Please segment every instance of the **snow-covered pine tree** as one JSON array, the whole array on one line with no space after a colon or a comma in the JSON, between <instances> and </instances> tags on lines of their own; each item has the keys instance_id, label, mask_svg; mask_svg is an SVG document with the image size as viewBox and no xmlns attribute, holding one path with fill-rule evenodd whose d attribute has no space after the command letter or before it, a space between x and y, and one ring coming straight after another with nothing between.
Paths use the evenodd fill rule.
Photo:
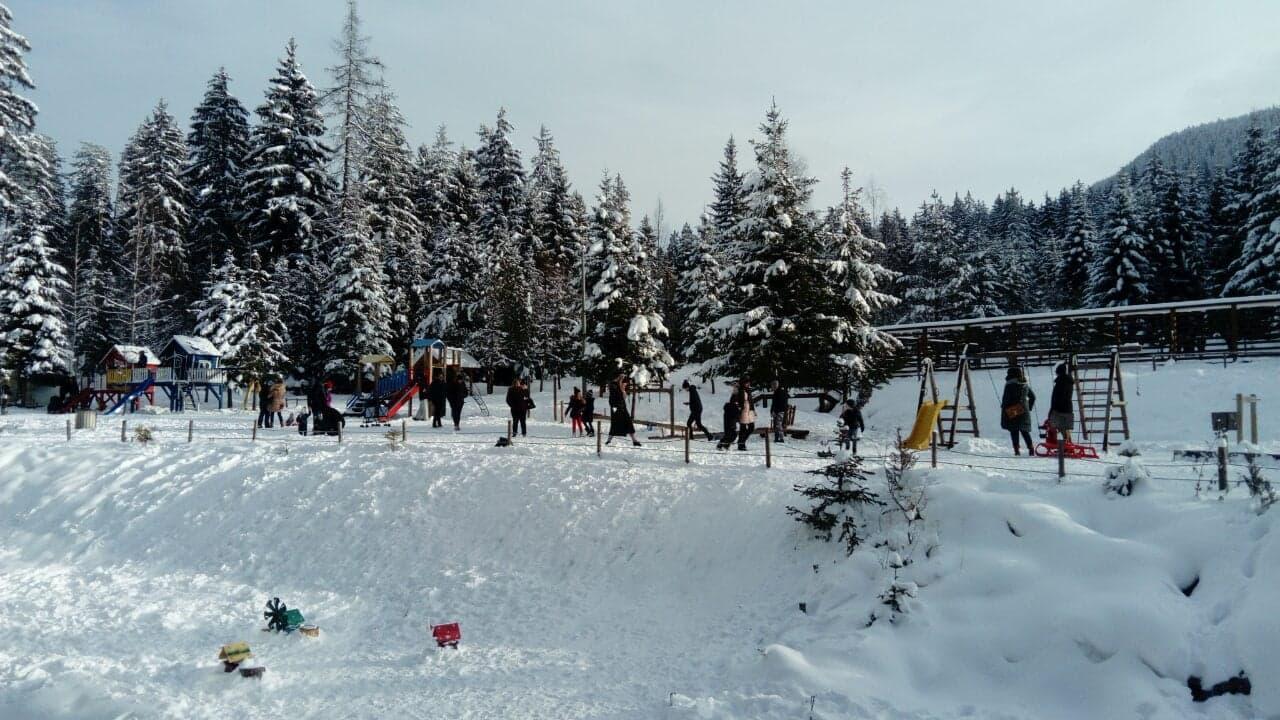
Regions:
<instances>
[{"instance_id":1,"label":"snow-covered pine tree","mask_svg":"<svg viewBox=\"0 0 1280 720\"><path fill-rule=\"evenodd\" d=\"M323 324L319 336L319 345L326 358L324 370L350 377L355 370L354 359L367 354L391 354L392 350L389 340L390 310L386 301L386 284L381 263L368 221L368 216L358 199L364 194L349 185L349 198L338 210L338 234L331 263L333 274L324 303Z\"/></svg>"},{"instance_id":2,"label":"snow-covered pine tree","mask_svg":"<svg viewBox=\"0 0 1280 720\"><path fill-rule=\"evenodd\" d=\"M35 123L38 110L35 104L20 94L22 90L33 90L35 86L28 73L24 56L31 48L27 39L13 30L13 16L7 7L0 3L0 213L12 219L26 191L12 174L16 168L43 161L33 142Z\"/></svg>"},{"instance_id":3,"label":"snow-covered pine tree","mask_svg":"<svg viewBox=\"0 0 1280 720\"><path fill-rule=\"evenodd\" d=\"M1230 265L1240 253L1239 229L1234 212L1227 210L1232 198L1225 171L1219 170L1213 172L1208 182L1204 215L1205 229L1205 275L1206 293L1208 297L1219 297L1231 276Z\"/></svg>"},{"instance_id":4,"label":"snow-covered pine tree","mask_svg":"<svg viewBox=\"0 0 1280 720\"><path fill-rule=\"evenodd\" d=\"M228 361L248 378L259 379L291 369L291 364L285 350L287 346L287 330L278 309L278 302L269 288L273 287L269 275L262 266L260 257L257 252L251 252L248 266L242 272L245 294L240 316L234 321L233 329L240 329L239 337L233 339Z\"/></svg>"},{"instance_id":5,"label":"snow-covered pine tree","mask_svg":"<svg viewBox=\"0 0 1280 720\"><path fill-rule=\"evenodd\" d=\"M392 315L388 338L397 357L403 355L407 361L409 342L425 311L428 266L425 254L424 231L414 203L414 167L411 151L403 132L405 121L389 92L385 91L372 98L368 121L368 139L364 161L365 197L371 232L379 246L387 283L387 302Z\"/></svg>"},{"instance_id":6,"label":"snow-covered pine tree","mask_svg":"<svg viewBox=\"0 0 1280 720\"><path fill-rule=\"evenodd\" d=\"M10 174L24 190L23 206L20 212L24 213L42 228L48 245L53 249L57 258L61 259L64 253L67 201L65 179L61 171L62 162L54 140L42 134L32 133L26 140L31 155L29 159L12 169ZM16 215L9 216L16 222Z\"/></svg>"},{"instance_id":7,"label":"snow-covered pine tree","mask_svg":"<svg viewBox=\"0 0 1280 720\"><path fill-rule=\"evenodd\" d=\"M117 228L122 246L126 271L122 335L129 343L150 346L163 345L169 337L188 328L190 305L187 299L190 280L187 258L186 236L189 224L189 193L181 175L188 155L183 136L162 100L130 141L121 157Z\"/></svg>"},{"instance_id":8,"label":"snow-covered pine tree","mask_svg":"<svg viewBox=\"0 0 1280 720\"><path fill-rule=\"evenodd\" d=\"M439 126L432 146L422 145L418 148L414 171L413 199L416 213L422 226L429 259L434 257L433 237L453 221L450 198L454 192L456 155L444 126Z\"/></svg>"},{"instance_id":9,"label":"snow-covered pine tree","mask_svg":"<svg viewBox=\"0 0 1280 720\"><path fill-rule=\"evenodd\" d=\"M892 212L883 213L879 221L877 234L882 248L876 259L883 267L894 273L894 279L888 283L886 290L889 294L902 298L906 288L906 279L912 276L915 260L913 246L907 221L895 207ZM905 304L900 302L897 306L883 310L877 318L880 323L895 322L906 312Z\"/></svg>"},{"instance_id":10,"label":"snow-covered pine tree","mask_svg":"<svg viewBox=\"0 0 1280 720\"><path fill-rule=\"evenodd\" d=\"M1248 218L1245 225L1245 237L1239 258L1230 265L1232 276L1224 288L1224 296L1280 293L1280 126L1265 147L1260 164L1256 191L1247 204Z\"/></svg>"},{"instance_id":11,"label":"snow-covered pine tree","mask_svg":"<svg viewBox=\"0 0 1280 720\"><path fill-rule=\"evenodd\" d=\"M991 317L1005 314L1003 309L1012 292L1005 272L1008 266L996 249L996 243L987 235L988 213L984 204L967 193L963 200L956 196L948 213L954 230L956 248L960 254L955 277L946 287L948 296L955 305L950 314L952 318L967 317Z\"/></svg>"},{"instance_id":12,"label":"snow-covered pine tree","mask_svg":"<svg viewBox=\"0 0 1280 720\"><path fill-rule=\"evenodd\" d=\"M723 273L715 245L716 231L708 216L704 215L698 231L694 237L688 267L681 275L677 300L677 305L683 315L685 344L681 351L686 362L701 363L715 357L717 339L711 325L723 315L724 307L721 297L723 290Z\"/></svg>"},{"instance_id":13,"label":"snow-covered pine tree","mask_svg":"<svg viewBox=\"0 0 1280 720\"><path fill-rule=\"evenodd\" d=\"M660 339L667 331L655 308L643 306L641 287L645 277L644 260L641 247L630 227L629 194L619 175L611 180L606 176L602 183L591 226L591 243L592 265L597 271L589 303L589 328L584 365L590 379L602 384L623 373L640 387L665 377L674 363Z\"/></svg>"},{"instance_id":14,"label":"snow-covered pine tree","mask_svg":"<svg viewBox=\"0 0 1280 720\"><path fill-rule=\"evenodd\" d=\"M841 173L842 193L840 204L831 210L826 227L826 258L829 262L827 278L834 290L832 303L819 311L830 314L832 361L841 377L841 387L856 388L861 395L869 396L871 390L886 381L894 370L894 358L901 344L890 335L879 331L872 324L875 314L897 303L898 299L880 290L894 275L872 259L882 246L864 234L857 219L866 217L858 201L859 190L852 187L852 173L846 166Z\"/></svg>"},{"instance_id":15,"label":"snow-covered pine tree","mask_svg":"<svg viewBox=\"0 0 1280 720\"><path fill-rule=\"evenodd\" d=\"M371 138L375 98L386 89L374 75L382 70L382 62L369 53L369 37L361 34L361 21L355 0L347 0L347 12L341 33L333 42L333 49L339 57L338 63L328 69L333 84L323 92L322 102L328 106L334 135L333 150L334 172L338 180L337 193L344 201L363 172Z\"/></svg>"},{"instance_id":16,"label":"snow-covered pine tree","mask_svg":"<svg viewBox=\"0 0 1280 720\"><path fill-rule=\"evenodd\" d=\"M935 191L912 218L909 229L912 245L910 269L901 279L901 298L905 307L901 320L907 322L925 322L957 318L973 303L967 295L968 289L967 267L964 263L955 225L946 205Z\"/></svg>"},{"instance_id":17,"label":"snow-covered pine tree","mask_svg":"<svg viewBox=\"0 0 1280 720\"><path fill-rule=\"evenodd\" d=\"M1035 242L1035 236L1029 217L1030 209L1016 188L1010 188L993 202L989 218L988 233L993 243L993 248L1001 263L1000 272L1006 280L1007 293L1001 304L1005 311L1013 313L1034 311L1040 308L1041 294L1030 291L1036 279L1034 275L1041 253Z\"/></svg>"},{"instance_id":18,"label":"snow-covered pine tree","mask_svg":"<svg viewBox=\"0 0 1280 720\"><path fill-rule=\"evenodd\" d=\"M1150 284L1151 270L1148 257L1150 250L1148 237L1141 223L1138 207L1127 175L1121 174L1111 192L1111 204L1098 242L1090 277L1091 290L1090 303L1092 307L1112 307L1148 303L1151 298Z\"/></svg>"},{"instance_id":19,"label":"snow-covered pine tree","mask_svg":"<svg viewBox=\"0 0 1280 720\"><path fill-rule=\"evenodd\" d=\"M1061 295L1053 306L1057 309L1069 309L1081 307L1086 303L1091 289L1090 274L1097 243L1097 237L1083 184L1077 181L1070 191L1070 206L1064 227L1063 250L1058 270L1061 286Z\"/></svg>"},{"instance_id":20,"label":"snow-covered pine tree","mask_svg":"<svg viewBox=\"0 0 1280 720\"><path fill-rule=\"evenodd\" d=\"M65 270L57 263L37 217L29 217L20 210L16 222L5 228L4 252L0 259L0 337L4 338L0 350L0 366L15 374L23 382L35 376L67 373L72 370L67 332L62 313L62 302L69 288L65 278Z\"/></svg>"},{"instance_id":21,"label":"snow-covered pine tree","mask_svg":"<svg viewBox=\"0 0 1280 720\"><path fill-rule=\"evenodd\" d=\"M419 326L418 336L439 338L453 345L464 346L480 324L482 295L486 272L488 252L478 236L476 225L479 213L479 180L476 173L473 153L463 148L457 153L452 165L451 180L445 188L447 202L444 217L447 224L435 228L432 240L432 276L427 286L432 308Z\"/></svg>"},{"instance_id":22,"label":"snow-covered pine tree","mask_svg":"<svg viewBox=\"0 0 1280 720\"><path fill-rule=\"evenodd\" d=\"M103 258L104 252L96 245L90 245L79 265L77 283L71 305L75 309L74 326L68 325L75 343L69 344L73 349L74 366L79 369L93 364L103 357L117 340L115 319L118 302L114 287L112 269L117 266Z\"/></svg>"},{"instance_id":23,"label":"snow-covered pine tree","mask_svg":"<svg viewBox=\"0 0 1280 720\"><path fill-rule=\"evenodd\" d=\"M266 263L311 248L326 252L328 245L324 240L323 224L332 195L332 182L325 168L330 151L324 140L325 128L314 89L297 62L295 42L291 39L267 90L265 102L255 110L259 120L252 133L249 152L244 161L244 214L242 222L254 249L258 250ZM325 257L310 258L324 263Z\"/></svg>"},{"instance_id":24,"label":"snow-covered pine tree","mask_svg":"<svg viewBox=\"0 0 1280 720\"><path fill-rule=\"evenodd\" d=\"M245 307L247 303L247 289L237 261L231 248L224 248L222 262L209 276L200 301L197 306L195 334L208 340L229 358L244 332L241 326L245 320Z\"/></svg>"},{"instance_id":25,"label":"snow-covered pine tree","mask_svg":"<svg viewBox=\"0 0 1280 720\"><path fill-rule=\"evenodd\" d=\"M527 183L526 212L534 265L537 271L532 288L538 364L552 375L563 375L573 371L581 351L581 339L577 329L579 323L580 263L583 242L584 224L576 209L573 191L550 132L543 125L536 139L538 148Z\"/></svg>"},{"instance_id":26,"label":"snow-covered pine tree","mask_svg":"<svg viewBox=\"0 0 1280 720\"><path fill-rule=\"evenodd\" d=\"M319 336L324 324L324 300L331 286L332 273L327 259L320 257L319 249L313 252L301 252L278 258L270 269L270 286L278 292L277 312L284 319L286 328L286 344L284 353L292 362L291 369L303 377L316 378L324 372L326 358L319 345Z\"/></svg>"},{"instance_id":27,"label":"snow-covered pine tree","mask_svg":"<svg viewBox=\"0 0 1280 720\"><path fill-rule=\"evenodd\" d=\"M71 200L67 223L66 239L58 259L67 271L70 286L68 300L64 308L70 334L70 343L76 363L97 361L106 350L98 340L82 342L82 335L86 330L97 339L111 336L104 307L105 277L96 278L98 289L90 290L83 288L89 274L88 259L92 252L94 259L92 274L111 273L111 265L104 266L104 257L113 258L119 256L112 237L114 208L111 193L111 155L101 146L83 143L72 161Z\"/></svg>"},{"instance_id":28,"label":"snow-covered pine tree","mask_svg":"<svg viewBox=\"0 0 1280 720\"><path fill-rule=\"evenodd\" d=\"M1180 178L1174 173L1160 166L1153 169L1154 175L1148 182L1156 194L1151 200L1148 218L1148 225L1151 241L1152 300L1156 302L1172 302L1202 298L1203 288L1200 259L1191 205Z\"/></svg>"},{"instance_id":29,"label":"snow-covered pine tree","mask_svg":"<svg viewBox=\"0 0 1280 720\"><path fill-rule=\"evenodd\" d=\"M1263 164L1267 149L1267 142L1255 116L1247 129L1244 143L1225 173L1220 220L1216 224L1217 230L1213 253L1214 263L1210 271L1220 294L1224 294L1226 286L1235 274L1232 264L1240 257L1248 231L1249 203L1258 190L1264 173Z\"/></svg>"},{"instance_id":30,"label":"snow-covered pine tree","mask_svg":"<svg viewBox=\"0 0 1280 720\"><path fill-rule=\"evenodd\" d=\"M739 227L747 213L746 200L745 175L738 167L737 150L735 138L731 135L727 142L716 173L712 176L713 188L713 199L709 208L709 220L715 236L716 252L725 268L730 270L742 260L743 250L740 246ZM742 300L737 296L738 288L731 285L722 289L720 299L740 305Z\"/></svg>"},{"instance_id":31,"label":"snow-covered pine tree","mask_svg":"<svg viewBox=\"0 0 1280 720\"><path fill-rule=\"evenodd\" d=\"M682 304L681 289L684 276L692 266L694 260L692 256L698 241L694 230L686 222L680 230L669 235L667 245L663 251L663 260L657 282L658 286L659 310L668 329L668 338L665 344L672 355L679 361L685 360L683 351L688 342L686 336L689 326L686 316L687 306Z\"/></svg>"},{"instance_id":32,"label":"snow-covered pine tree","mask_svg":"<svg viewBox=\"0 0 1280 720\"><path fill-rule=\"evenodd\" d=\"M229 92L229 78L224 68L219 70L209 81L203 99L194 111L187 140L189 155L184 172L184 180L191 192L191 226L189 232L189 262L192 269L193 287L199 291L229 250L237 252L242 261L247 259L248 252L241 223L242 162L249 150L249 129L246 108Z\"/></svg>"},{"instance_id":33,"label":"snow-covered pine tree","mask_svg":"<svg viewBox=\"0 0 1280 720\"><path fill-rule=\"evenodd\" d=\"M641 222L633 235L642 259L641 265L642 273L640 292L642 293L640 300L643 305L651 307L657 307L658 289L657 277L660 272L659 265L661 263L659 239L653 224L648 215L641 217Z\"/></svg>"}]
</instances>

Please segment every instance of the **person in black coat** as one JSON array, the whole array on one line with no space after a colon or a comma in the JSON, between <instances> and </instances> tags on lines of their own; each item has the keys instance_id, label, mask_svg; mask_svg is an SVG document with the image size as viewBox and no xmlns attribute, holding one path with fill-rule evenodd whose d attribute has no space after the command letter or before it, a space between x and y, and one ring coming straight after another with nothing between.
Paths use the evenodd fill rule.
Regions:
<instances>
[{"instance_id":1,"label":"person in black coat","mask_svg":"<svg viewBox=\"0 0 1280 720\"><path fill-rule=\"evenodd\" d=\"M614 437L630 436L634 447L642 444L636 439L634 424L630 413L626 405L629 382L625 376L620 374L609 387L610 420L609 437L605 444L610 443Z\"/></svg>"},{"instance_id":2,"label":"person in black coat","mask_svg":"<svg viewBox=\"0 0 1280 720\"><path fill-rule=\"evenodd\" d=\"M518 433L522 436L527 436L527 416L532 404L528 389L520 379L516 378L508 390L506 396L506 403L510 409L513 425L512 430L513 434Z\"/></svg>"},{"instance_id":3,"label":"person in black coat","mask_svg":"<svg viewBox=\"0 0 1280 720\"><path fill-rule=\"evenodd\" d=\"M457 373L447 385L446 392L448 402L455 431L460 430L460 422L462 410L466 399L469 393L467 385L461 373Z\"/></svg>"},{"instance_id":4,"label":"person in black coat","mask_svg":"<svg viewBox=\"0 0 1280 720\"><path fill-rule=\"evenodd\" d=\"M587 436L594 436L595 432L594 426L595 406L595 396L592 390L586 389L584 393L583 404L583 420L585 425L584 429Z\"/></svg>"},{"instance_id":5,"label":"person in black coat","mask_svg":"<svg viewBox=\"0 0 1280 720\"><path fill-rule=\"evenodd\" d=\"M682 388L688 392L689 398L685 404L689 406L689 415L686 424L686 432L691 435L692 431L695 426L706 435L708 442L712 439L711 434L702 421L703 406L697 386L686 381L682 381Z\"/></svg>"},{"instance_id":6,"label":"person in black coat","mask_svg":"<svg viewBox=\"0 0 1280 720\"><path fill-rule=\"evenodd\" d=\"M1008 369L1001 404L1001 428L1009 430L1015 455L1020 455L1019 438L1025 440L1029 454L1033 452L1034 446L1031 436L1032 414L1036 399L1034 393L1028 385L1021 367L1013 366Z\"/></svg>"},{"instance_id":7,"label":"person in black coat","mask_svg":"<svg viewBox=\"0 0 1280 720\"><path fill-rule=\"evenodd\" d=\"M789 405L790 396L786 388L776 380L772 384L772 391L770 399L770 407L772 427L775 442L782 444L785 440L786 415Z\"/></svg>"},{"instance_id":8,"label":"person in black coat","mask_svg":"<svg viewBox=\"0 0 1280 720\"><path fill-rule=\"evenodd\" d=\"M256 424L258 428L271 428L274 414L270 409L272 401L272 384L268 382L263 382L260 386L258 394L258 404L259 412Z\"/></svg>"},{"instance_id":9,"label":"person in black coat","mask_svg":"<svg viewBox=\"0 0 1280 720\"><path fill-rule=\"evenodd\" d=\"M431 404L432 428L442 427L448 394L445 381L441 373L436 373L427 388L427 398Z\"/></svg>"},{"instance_id":10,"label":"person in black coat","mask_svg":"<svg viewBox=\"0 0 1280 720\"><path fill-rule=\"evenodd\" d=\"M839 419L839 423L841 427L841 446L850 449L852 453L857 453L857 439L865 430L865 422L860 409L855 401L851 399L845 402L845 407Z\"/></svg>"},{"instance_id":11,"label":"person in black coat","mask_svg":"<svg viewBox=\"0 0 1280 720\"><path fill-rule=\"evenodd\" d=\"M1071 432L1074 425L1074 414L1072 402L1074 395L1074 380L1066 363L1061 363L1057 367L1051 398L1049 417L1049 424L1061 434L1063 443L1071 443Z\"/></svg>"},{"instance_id":12,"label":"person in black coat","mask_svg":"<svg viewBox=\"0 0 1280 720\"><path fill-rule=\"evenodd\" d=\"M310 385L307 396L308 407L312 416L319 417L328 406L325 389L323 383L323 378L317 377Z\"/></svg>"},{"instance_id":13,"label":"person in black coat","mask_svg":"<svg viewBox=\"0 0 1280 720\"><path fill-rule=\"evenodd\" d=\"M737 435L741 406L736 385L731 391L728 399L723 407L723 434L716 449L727 450L733 443Z\"/></svg>"}]
</instances>

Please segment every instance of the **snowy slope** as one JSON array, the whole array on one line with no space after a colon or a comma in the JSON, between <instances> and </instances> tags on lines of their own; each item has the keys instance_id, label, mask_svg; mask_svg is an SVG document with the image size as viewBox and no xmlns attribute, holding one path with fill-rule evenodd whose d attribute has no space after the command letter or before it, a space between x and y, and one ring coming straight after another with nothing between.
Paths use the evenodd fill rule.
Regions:
<instances>
[{"instance_id":1,"label":"snowy slope","mask_svg":"<svg viewBox=\"0 0 1280 720\"><path fill-rule=\"evenodd\" d=\"M1195 493L1194 470L1157 467L1177 444L1207 444L1207 411L1228 408L1234 387L1262 392L1264 445L1276 449L1280 422L1264 400L1278 365L1259 362L1220 370L1185 364L1135 376L1134 421L1157 479L1129 499L1106 498L1099 489L1103 464L1074 463L1066 483L1038 473L1048 462L1008 458L1003 439L968 441L949 461L1013 468L983 471L950 464L930 473L929 525L939 548L908 569L921 591L902 623L864 626L889 578L880 552L870 547L847 559L837 546L814 542L785 513L815 445L788 443L769 472L757 454L699 454L686 467L676 445L605 449L605 458L549 420L550 393L541 396L530 442L494 449L503 421L469 416L463 436L413 425L409 447L393 450L377 430L351 429L343 444L275 429L248 441L248 412L129 418L156 428L155 444L121 443L115 422L65 442L61 418L16 413L0 422L0 718L198 717L699 718L804 718L846 718L1280 717L1280 685L1275 680L1280 548L1271 513L1258 517L1243 491ZM914 407L914 382L901 380L878 394L868 412L873 452ZM319 640L260 633L262 604L276 594L323 627ZM224 676L214 658L220 644L246 639L268 671L261 683ZM1244 669L1252 677L1255 693L1191 704L1185 677L1197 673L1210 685ZM457 652L429 648L428 622L461 621L465 640ZM801 422L824 433L832 419L802 407ZM186 421L195 417L199 436L226 438L186 445ZM1178 589L1201 579L1190 598ZM994 391L979 374L978 394ZM719 396L707 396L709 420Z\"/></svg>"}]
</instances>

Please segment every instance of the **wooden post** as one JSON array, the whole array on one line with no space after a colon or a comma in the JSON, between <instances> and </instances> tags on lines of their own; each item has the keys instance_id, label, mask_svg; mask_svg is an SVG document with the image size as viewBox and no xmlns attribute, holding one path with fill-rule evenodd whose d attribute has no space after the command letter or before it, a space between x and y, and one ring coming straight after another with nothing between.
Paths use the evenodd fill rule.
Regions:
<instances>
[{"instance_id":1,"label":"wooden post","mask_svg":"<svg viewBox=\"0 0 1280 720\"><path fill-rule=\"evenodd\" d=\"M121 442L126 442L126 434L127 420L122 420L121 431Z\"/></svg>"},{"instance_id":2,"label":"wooden post","mask_svg":"<svg viewBox=\"0 0 1280 720\"><path fill-rule=\"evenodd\" d=\"M252 426L251 441L256 441L256 438L258 426L256 420Z\"/></svg>"},{"instance_id":3,"label":"wooden post","mask_svg":"<svg viewBox=\"0 0 1280 720\"><path fill-rule=\"evenodd\" d=\"M553 382L553 402L552 406L553 412L553 421L563 422L563 418L559 408L558 393L557 383Z\"/></svg>"},{"instance_id":4,"label":"wooden post","mask_svg":"<svg viewBox=\"0 0 1280 720\"><path fill-rule=\"evenodd\" d=\"M70 442L72 437L72 422L69 418L66 421L66 433L67 441Z\"/></svg>"},{"instance_id":5,"label":"wooden post","mask_svg":"<svg viewBox=\"0 0 1280 720\"><path fill-rule=\"evenodd\" d=\"M937 448L938 434L936 431L931 433L930 445L931 457L931 468L937 468Z\"/></svg>"},{"instance_id":6,"label":"wooden post","mask_svg":"<svg viewBox=\"0 0 1280 720\"><path fill-rule=\"evenodd\" d=\"M513 429L512 426L513 422L512 420L507 420L507 439L509 443L511 441Z\"/></svg>"},{"instance_id":7,"label":"wooden post","mask_svg":"<svg viewBox=\"0 0 1280 720\"><path fill-rule=\"evenodd\" d=\"M188 441L190 444L193 440L193 431L194 421L189 419L188 426Z\"/></svg>"},{"instance_id":8,"label":"wooden post","mask_svg":"<svg viewBox=\"0 0 1280 720\"><path fill-rule=\"evenodd\" d=\"M1060 429L1057 447L1057 455L1058 477L1060 482L1065 476L1065 436Z\"/></svg>"},{"instance_id":9,"label":"wooden post","mask_svg":"<svg viewBox=\"0 0 1280 720\"><path fill-rule=\"evenodd\" d=\"M339 423L338 427L337 436L338 440L338 444L341 445L343 441L343 425Z\"/></svg>"},{"instance_id":10,"label":"wooden post","mask_svg":"<svg viewBox=\"0 0 1280 720\"><path fill-rule=\"evenodd\" d=\"M669 408L670 406L669 420L671 428L670 432L674 435L675 429L675 387L673 383L672 387L667 389L669 397ZM688 434L688 430L686 428L686 438Z\"/></svg>"},{"instance_id":11,"label":"wooden post","mask_svg":"<svg viewBox=\"0 0 1280 720\"><path fill-rule=\"evenodd\" d=\"M1222 492L1227 492L1228 465L1227 462L1228 458L1227 445L1225 437L1221 437L1219 441L1217 449L1218 481L1218 490Z\"/></svg>"},{"instance_id":12,"label":"wooden post","mask_svg":"<svg viewBox=\"0 0 1280 720\"><path fill-rule=\"evenodd\" d=\"M1254 395L1250 395L1249 399L1250 407L1250 442L1256 445L1259 441L1257 413L1258 396Z\"/></svg>"},{"instance_id":13,"label":"wooden post","mask_svg":"<svg viewBox=\"0 0 1280 720\"><path fill-rule=\"evenodd\" d=\"M684 460L686 464L690 464L690 432L687 427L684 434Z\"/></svg>"},{"instance_id":14,"label":"wooden post","mask_svg":"<svg viewBox=\"0 0 1280 720\"><path fill-rule=\"evenodd\" d=\"M1169 353L1171 358L1176 357L1178 348L1177 313L1176 309L1169 309Z\"/></svg>"},{"instance_id":15,"label":"wooden post","mask_svg":"<svg viewBox=\"0 0 1280 720\"><path fill-rule=\"evenodd\" d=\"M602 424L600 421L596 421L596 434L597 456L602 455Z\"/></svg>"},{"instance_id":16,"label":"wooden post","mask_svg":"<svg viewBox=\"0 0 1280 720\"><path fill-rule=\"evenodd\" d=\"M771 468L772 464L771 457L771 433L767 428L764 434L765 458L766 468Z\"/></svg>"},{"instance_id":17,"label":"wooden post","mask_svg":"<svg viewBox=\"0 0 1280 720\"><path fill-rule=\"evenodd\" d=\"M404 419L402 419L401 428L401 436L402 442L407 442L407 421Z\"/></svg>"},{"instance_id":18,"label":"wooden post","mask_svg":"<svg viewBox=\"0 0 1280 720\"><path fill-rule=\"evenodd\" d=\"M1236 440L1237 444L1242 443L1244 438L1244 395L1237 392L1236 399L1236 411L1237 417Z\"/></svg>"}]
</instances>

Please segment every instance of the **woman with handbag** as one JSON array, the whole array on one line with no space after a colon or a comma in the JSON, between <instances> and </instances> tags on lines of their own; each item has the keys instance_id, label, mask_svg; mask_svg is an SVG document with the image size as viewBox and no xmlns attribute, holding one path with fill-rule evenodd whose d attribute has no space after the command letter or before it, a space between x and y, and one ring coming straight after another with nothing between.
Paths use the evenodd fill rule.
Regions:
<instances>
[{"instance_id":1,"label":"woman with handbag","mask_svg":"<svg viewBox=\"0 0 1280 720\"><path fill-rule=\"evenodd\" d=\"M1031 436L1032 413L1035 403L1035 395L1027 383L1023 370L1017 366L1013 366L1008 369L1001 404L1001 427L1009 431L1015 455L1020 455L1019 437L1025 441L1029 454L1033 453L1034 445Z\"/></svg>"}]
</instances>

